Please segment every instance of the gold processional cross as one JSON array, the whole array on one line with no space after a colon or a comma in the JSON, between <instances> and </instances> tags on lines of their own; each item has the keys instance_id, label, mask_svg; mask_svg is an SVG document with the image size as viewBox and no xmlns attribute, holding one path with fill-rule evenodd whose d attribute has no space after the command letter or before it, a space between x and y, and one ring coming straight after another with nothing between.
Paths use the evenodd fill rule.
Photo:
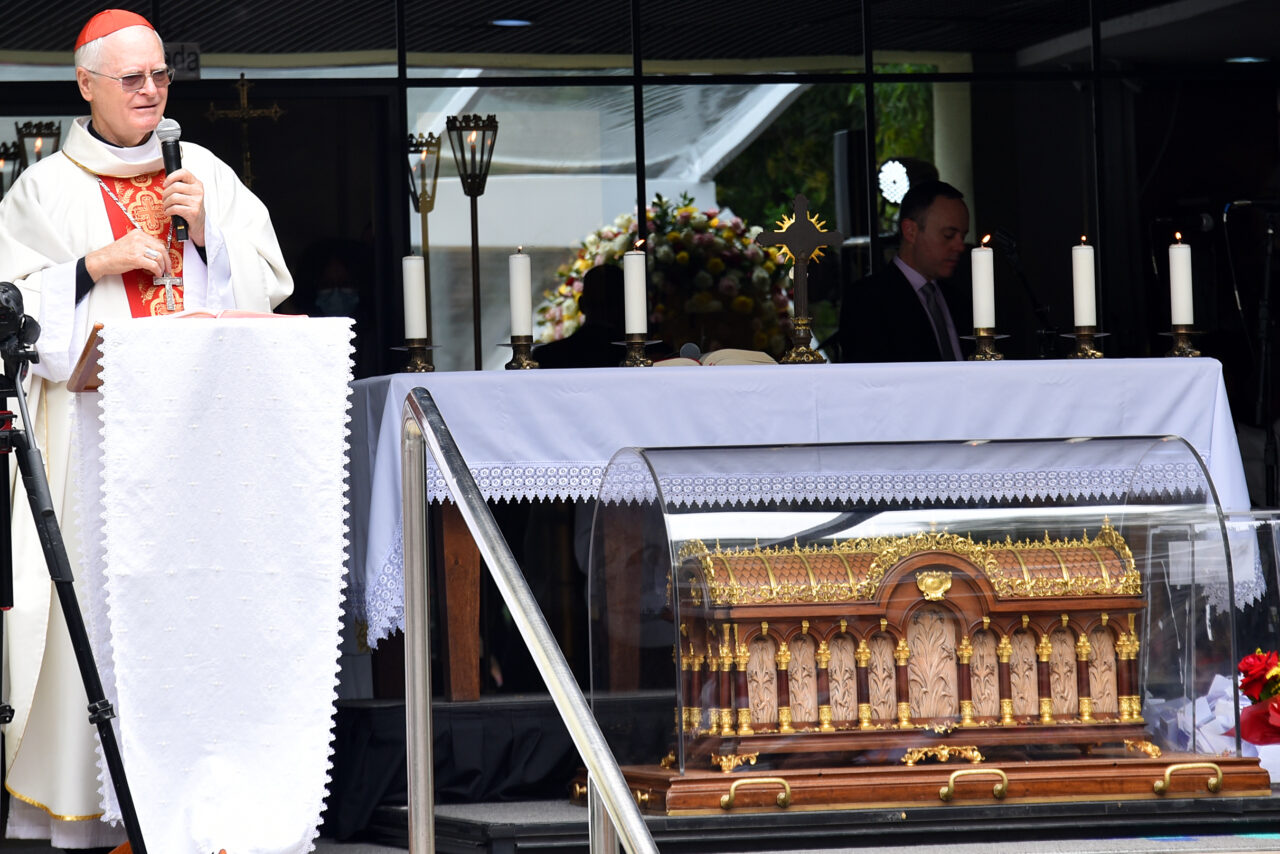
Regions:
<instances>
[{"instance_id":1,"label":"gold processional cross","mask_svg":"<svg viewBox=\"0 0 1280 854\"><path fill-rule=\"evenodd\" d=\"M275 103L269 108L250 108L248 102L248 90L253 84L248 82L242 72L239 79L234 85L239 90L240 106L234 109L219 109L211 102L206 116L211 123L221 118L240 118L242 127L242 182L252 190L254 177L251 165L251 155L249 143L249 118L268 117L275 121L286 112Z\"/></svg>"},{"instance_id":2,"label":"gold processional cross","mask_svg":"<svg viewBox=\"0 0 1280 854\"><path fill-rule=\"evenodd\" d=\"M782 359L783 363L824 362L824 357L809 348L810 322L807 287L807 265L810 260L816 260L822 256L821 248L841 245L844 236L838 231L824 229L825 223L809 212L809 201L803 194L796 194L793 204L793 214L777 224L782 227L774 231L763 231L756 236L758 245L781 247L782 254L794 262L793 289L795 308L794 328L796 332L791 349Z\"/></svg>"}]
</instances>

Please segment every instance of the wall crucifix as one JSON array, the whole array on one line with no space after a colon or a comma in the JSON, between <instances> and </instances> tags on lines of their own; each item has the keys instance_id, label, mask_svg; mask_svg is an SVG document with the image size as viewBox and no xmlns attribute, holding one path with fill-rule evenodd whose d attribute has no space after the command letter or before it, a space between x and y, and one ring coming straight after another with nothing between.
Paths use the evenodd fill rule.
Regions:
<instances>
[{"instance_id":1,"label":"wall crucifix","mask_svg":"<svg viewBox=\"0 0 1280 854\"><path fill-rule=\"evenodd\" d=\"M206 116L211 123L223 118L237 118L241 120L242 173L241 177L246 187L252 189L254 178L251 162L251 152L249 142L249 122L251 118L267 117L276 122L285 111L275 102L268 108L250 108L248 101L248 90L253 84L247 81L242 71L239 79L234 85L238 89L240 103L237 109L219 109L211 102Z\"/></svg>"}]
</instances>

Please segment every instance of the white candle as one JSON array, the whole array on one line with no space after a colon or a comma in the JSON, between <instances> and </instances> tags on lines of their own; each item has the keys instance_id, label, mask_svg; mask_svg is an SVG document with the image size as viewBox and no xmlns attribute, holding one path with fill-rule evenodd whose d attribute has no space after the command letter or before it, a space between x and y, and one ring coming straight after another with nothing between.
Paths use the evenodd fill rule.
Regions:
<instances>
[{"instance_id":1,"label":"white candle","mask_svg":"<svg viewBox=\"0 0 1280 854\"><path fill-rule=\"evenodd\" d=\"M1169 246L1169 259L1171 302L1171 319L1173 325L1191 326L1194 322L1191 247L1180 242L1180 234L1176 234L1178 241Z\"/></svg>"},{"instance_id":2,"label":"white candle","mask_svg":"<svg viewBox=\"0 0 1280 854\"><path fill-rule=\"evenodd\" d=\"M647 334L647 307L646 284L647 277L646 260L646 253L638 248L623 255L624 286L625 330L627 334Z\"/></svg>"},{"instance_id":3,"label":"white candle","mask_svg":"<svg viewBox=\"0 0 1280 854\"><path fill-rule=\"evenodd\" d=\"M1081 237L1082 243L1072 247L1074 322L1077 327L1097 325L1096 316L1094 251L1093 247L1084 243L1084 237Z\"/></svg>"},{"instance_id":4,"label":"white candle","mask_svg":"<svg viewBox=\"0 0 1280 854\"><path fill-rule=\"evenodd\" d=\"M427 339L427 316L425 274L425 264L422 256L405 256L402 261L405 339Z\"/></svg>"},{"instance_id":5,"label":"white candle","mask_svg":"<svg viewBox=\"0 0 1280 854\"><path fill-rule=\"evenodd\" d=\"M995 329L994 278L994 253L990 247L983 245L972 249L971 256L972 304L973 324L975 328L986 329Z\"/></svg>"},{"instance_id":6,"label":"white candle","mask_svg":"<svg viewBox=\"0 0 1280 854\"><path fill-rule=\"evenodd\" d=\"M530 336L532 332L531 261L528 255L523 254L521 247L516 253L509 256L509 273L511 328L511 336Z\"/></svg>"}]
</instances>

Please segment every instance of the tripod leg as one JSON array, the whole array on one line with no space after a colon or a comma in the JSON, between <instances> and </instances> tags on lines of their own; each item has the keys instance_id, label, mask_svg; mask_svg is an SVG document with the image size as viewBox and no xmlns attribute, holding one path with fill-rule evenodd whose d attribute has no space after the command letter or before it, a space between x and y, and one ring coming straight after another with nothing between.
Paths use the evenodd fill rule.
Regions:
<instances>
[{"instance_id":1,"label":"tripod leg","mask_svg":"<svg viewBox=\"0 0 1280 854\"><path fill-rule=\"evenodd\" d=\"M42 458L38 449L28 442L25 434L15 434L13 441L21 475L49 572L55 588L88 699L89 721L96 726L133 854L145 854L146 850L136 812L128 786L120 750L111 721L115 713L106 698L74 588L71 568L53 506Z\"/></svg>"}]
</instances>

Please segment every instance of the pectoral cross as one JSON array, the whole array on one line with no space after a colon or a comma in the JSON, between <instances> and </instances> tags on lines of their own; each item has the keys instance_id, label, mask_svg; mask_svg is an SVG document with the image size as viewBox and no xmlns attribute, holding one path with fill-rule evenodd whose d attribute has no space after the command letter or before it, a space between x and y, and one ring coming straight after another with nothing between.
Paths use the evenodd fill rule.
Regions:
<instances>
[{"instance_id":1,"label":"pectoral cross","mask_svg":"<svg viewBox=\"0 0 1280 854\"><path fill-rule=\"evenodd\" d=\"M794 215L780 223L784 227L773 232L765 231L757 235L756 242L762 246L779 246L794 260L793 288L796 318L809 318L809 311L807 289L807 265L811 257L815 259L821 255L820 248L830 246L839 246L844 236L836 230L827 231L821 227L825 224L809 213L808 200L803 194L797 194L794 199Z\"/></svg>"},{"instance_id":2,"label":"pectoral cross","mask_svg":"<svg viewBox=\"0 0 1280 854\"><path fill-rule=\"evenodd\" d=\"M236 109L219 109L211 102L206 116L211 123L221 118L237 118L241 119L242 141L242 179L247 188L252 189L254 177L252 172L249 142L249 118L268 117L275 121L286 112L275 103L269 108L250 108L248 102L248 90L253 84L248 82L242 72L239 79L234 85L239 90L240 104Z\"/></svg>"},{"instance_id":3,"label":"pectoral cross","mask_svg":"<svg viewBox=\"0 0 1280 854\"><path fill-rule=\"evenodd\" d=\"M160 276L153 279L154 284L158 286L163 286L165 290L165 301L166 309L171 312L176 311L176 304L174 288L183 284L183 280L179 277L167 276Z\"/></svg>"}]
</instances>

